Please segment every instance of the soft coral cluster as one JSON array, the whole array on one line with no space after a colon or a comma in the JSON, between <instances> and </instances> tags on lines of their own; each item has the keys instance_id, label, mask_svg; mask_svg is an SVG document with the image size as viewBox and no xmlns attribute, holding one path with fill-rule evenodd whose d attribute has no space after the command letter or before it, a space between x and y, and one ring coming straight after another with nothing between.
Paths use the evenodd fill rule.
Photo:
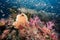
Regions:
<instances>
[{"instance_id":1,"label":"soft coral cluster","mask_svg":"<svg viewBox=\"0 0 60 40\"><path fill-rule=\"evenodd\" d=\"M21 15L19 14L19 16L17 14L18 18L16 18L17 20L13 23L13 25L15 29L19 29L17 30L18 31L19 37L21 37L21 39L26 38L24 40L58 40L57 37L56 33L54 32L52 27L54 26L54 22L51 21L45 22L44 21L41 21L41 19L38 16L34 16L34 17L29 19L29 22L27 16L25 14L21 14ZM13 29L11 33L9 33L10 30L8 29L8 30L3 31L3 33L2 33L2 38L4 38L6 33L7 34L6 36L11 34L12 35L18 32L13 32ZM16 35L14 36L12 39L14 39L15 36L18 36ZM23 16L21 17L21 16ZM25 17L26 17L26 18ZM12 19L11 19L12 20ZM9 37L9 36L8 36ZM19 40L20 40L20 39Z\"/></svg>"}]
</instances>

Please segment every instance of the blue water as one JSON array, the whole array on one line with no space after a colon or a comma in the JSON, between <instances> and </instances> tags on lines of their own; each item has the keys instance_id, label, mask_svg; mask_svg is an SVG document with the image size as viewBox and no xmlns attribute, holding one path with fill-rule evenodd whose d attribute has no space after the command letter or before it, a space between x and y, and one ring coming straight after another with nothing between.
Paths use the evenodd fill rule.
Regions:
<instances>
[{"instance_id":1,"label":"blue water","mask_svg":"<svg viewBox=\"0 0 60 40\"><path fill-rule=\"evenodd\" d=\"M59 15L60 13L60 0L0 0L0 10L3 10L3 12L4 13L0 12L0 19L1 17L4 18L8 17L8 16L10 13L11 12L7 9L10 8L11 8L15 6L15 8L18 8L23 7L33 9L38 11L43 10L47 12L55 13ZM4 16L2 16L2 14L7 14ZM40 3L40 4L39 5L39 3Z\"/></svg>"}]
</instances>

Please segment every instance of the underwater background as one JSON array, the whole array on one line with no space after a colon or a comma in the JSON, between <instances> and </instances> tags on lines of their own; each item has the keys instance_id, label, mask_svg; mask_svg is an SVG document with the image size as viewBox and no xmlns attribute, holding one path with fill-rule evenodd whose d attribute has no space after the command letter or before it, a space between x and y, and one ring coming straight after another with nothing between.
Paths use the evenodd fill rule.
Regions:
<instances>
[{"instance_id":1,"label":"underwater background","mask_svg":"<svg viewBox=\"0 0 60 40\"><path fill-rule=\"evenodd\" d=\"M41 11L41 10L46 12L50 12L51 14L54 13L55 13L55 17L56 16L60 15L60 0L0 0L0 18L5 18L9 16L9 14L11 14L9 10L9 8L18 8L25 7L23 8L33 9L37 11Z\"/></svg>"}]
</instances>

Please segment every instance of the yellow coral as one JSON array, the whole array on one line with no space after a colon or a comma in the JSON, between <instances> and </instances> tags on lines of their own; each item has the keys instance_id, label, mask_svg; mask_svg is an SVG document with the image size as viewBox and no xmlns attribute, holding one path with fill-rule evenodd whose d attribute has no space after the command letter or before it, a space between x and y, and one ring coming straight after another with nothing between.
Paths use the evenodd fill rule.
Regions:
<instances>
[{"instance_id":1,"label":"yellow coral","mask_svg":"<svg viewBox=\"0 0 60 40\"><path fill-rule=\"evenodd\" d=\"M14 28L19 28L20 25L26 25L24 24L28 23L28 17L23 13L19 14L18 14L16 18L16 21L12 24L16 27Z\"/></svg>"}]
</instances>

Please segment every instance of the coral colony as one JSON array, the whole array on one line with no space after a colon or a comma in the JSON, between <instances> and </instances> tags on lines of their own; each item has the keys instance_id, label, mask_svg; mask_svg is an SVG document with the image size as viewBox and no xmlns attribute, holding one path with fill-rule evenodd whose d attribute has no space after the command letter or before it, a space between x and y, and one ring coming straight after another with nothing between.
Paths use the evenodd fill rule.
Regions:
<instances>
[{"instance_id":1,"label":"coral colony","mask_svg":"<svg viewBox=\"0 0 60 40\"><path fill-rule=\"evenodd\" d=\"M15 21L13 21L13 23L11 23L13 19L12 18L10 18L11 20L4 20L4 19L2 19L0 21L1 24L3 24L3 25L1 25L1 27L0 28L3 30L2 28L4 28L3 26L6 26L6 27L0 36L0 40L4 39L3 40L59 40L57 38L56 32L54 31L53 26L55 26L55 24L53 23L53 21L49 21L45 23L44 21L41 21L41 19L38 16L33 16L33 18L31 17L29 21L27 15L25 13L22 13L17 15ZM8 23L9 25L6 26L6 24L3 23ZM6 22L6 21L8 21ZM10 22L9 22L10 21ZM11 24L10 23L11 23Z\"/></svg>"}]
</instances>

